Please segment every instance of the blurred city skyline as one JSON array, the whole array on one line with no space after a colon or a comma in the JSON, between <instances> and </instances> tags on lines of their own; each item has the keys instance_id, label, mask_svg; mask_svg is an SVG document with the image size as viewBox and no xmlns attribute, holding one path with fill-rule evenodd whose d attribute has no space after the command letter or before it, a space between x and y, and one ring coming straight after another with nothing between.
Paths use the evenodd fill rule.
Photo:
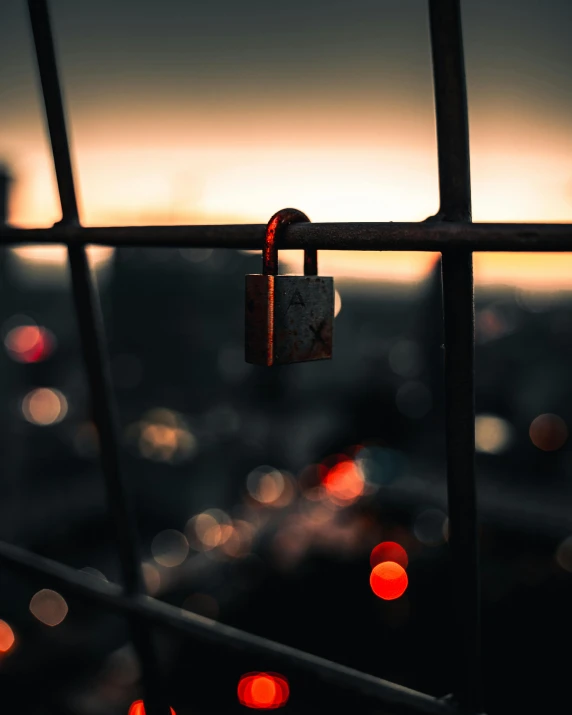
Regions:
<instances>
[{"instance_id":1,"label":"blurred city skyline","mask_svg":"<svg viewBox=\"0 0 572 715\"><path fill-rule=\"evenodd\" d=\"M238 6L227 0L215 3L143 2L102 0L95 6L55 0L51 7L73 151L82 218L86 225L265 222L277 208L293 204L316 221L419 221L438 211L437 156L426 2L411 0L328 4L327 14L319 1L265 4L257 1ZM474 221L566 222L572 220L572 133L572 94L568 79L572 58L568 37L572 22L572 7L566 2L467 0L462 3L468 81ZM0 156L11 166L16 179L10 217L17 226L48 226L59 219L59 206L25 6L21 0L5 0L2 8L0 91L6 99L0 110ZM506 283L541 289L568 289L572 255L476 255L475 272L478 284ZM338 276L368 279L416 280L427 274L436 257L430 254L327 254L322 254L321 271Z\"/></svg>"}]
</instances>

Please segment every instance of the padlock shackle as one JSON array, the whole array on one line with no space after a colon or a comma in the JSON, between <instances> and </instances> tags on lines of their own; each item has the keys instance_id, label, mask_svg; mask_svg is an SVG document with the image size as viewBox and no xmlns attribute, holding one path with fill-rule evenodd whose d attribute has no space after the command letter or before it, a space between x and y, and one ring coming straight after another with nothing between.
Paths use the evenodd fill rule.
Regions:
<instances>
[{"instance_id":1,"label":"padlock shackle","mask_svg":"<svg viewBox=\"0 0 572 715\"><path fill-rule=\"evenodd\" d=\"M277 243L281 230L286 226L293 223L302 222L309 222L310 220L304 213L296 209L290 208L286 208L275 213L267 224L263 254L263 275L277 275L278 271L278 248ZM306 249L304 252L304 276L317 275L318 270L317 261L317 249Z\"/></svg>"}]
</instances>

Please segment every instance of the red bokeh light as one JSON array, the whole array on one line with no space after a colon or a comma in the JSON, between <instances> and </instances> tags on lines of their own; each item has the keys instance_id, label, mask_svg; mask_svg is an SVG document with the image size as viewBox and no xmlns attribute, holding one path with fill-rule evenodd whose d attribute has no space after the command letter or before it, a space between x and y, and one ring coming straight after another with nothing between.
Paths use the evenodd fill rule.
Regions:
<instances>
[{"instance_id":1,"label":"red bokeh light","mask_svg":"<svg viewBox=\"0 0 572 715\"><path fill-rule=\"evenodd\" d=\"M406 569L408 565L408 555L404 548L398 543L390 541L386 541L375 546L370 555L370 564L372 568L383 562L391 561L396 563Z\"/></svg>"},{"instance_id":2,"label":"red bokeh light","mask_svg":"<svg viewBox=\"0 0 572 715\"><path fill-rule=\"evenodd\" d=\"M322 482L330 499L336 503L343 505L349 504L354 501L363 494L365 484L365 480L361 470L354 460L342 457L342 459L329 468Z\"/></svg>"},{"instance_id":3,"label":"red bokeh light","mask_svg":"<svg viewBox=\"0 0 572 715\"><path fill-rule=\"evenodd\" d=\"M31 325L26 325L13 328L8 334L5 339L5 345L9 354L13 359L23 363L33 363L41 361L47 358L51 353L53 349L53 338L50 332L44 328Z\"/></svg>"},{"instance_id":4,"label":"red bokeh light","mask_svg":"<svg viewBox=\"0 0 572 715\"><path fill-rule=\"evenodd\" d=\"M132 703L128 712L128 715L145 715L145 709L143 700L137 700ZM171 706L170 709L171 715L176 715L175 711Z\"/></svg>"},{"instance_id":5,"label":"red bokeh light","mask_svg":"<svg viewBox=\"0 0 572 715\"><path fill-rule=\"evenodd\" d=\"M529 435L532 442L537 448L546 451L555 451L561 448L568 438L568 429L566 424L562 418L555 414L548 413L540 415L533 420L529 429Z\"/></svg>"},{"instance_id":6,"label":"red bokeh light","mask_svg":"<svg viewBox=\"0 0 572 715\"><path fill-rule=\"evenodd\" d=\"M370 584L375 595L385 600L393 600L398 598L406 591L408 584L408 578L404 568L396 562L390 561L385 561L375 566L370 575Z\"/></svg>"},{"instance_id":7,"label":"red bokeh light","mask_svg":"<svg viewBox=\"0 0 572 715\"><path fill-rule=\"evenodd\" d=\"M12 629L9 624L2 620L0 620L0 653L7 653L13 646L15 642L15 637Z\"/></svg>"},{"instance_id":8,"label":"red bokeh light","mask_svg":"<svg viewBox=\"0 0 572 715\"><path fill-rule=\"evenodd\" d=\"M288 700L289 696L289 686L285 677L275 673L256 672L243 675L239 682L237 691L239 702L244 706L253 709L275 709L284 706Z\"/></svg>"}]
</instances>

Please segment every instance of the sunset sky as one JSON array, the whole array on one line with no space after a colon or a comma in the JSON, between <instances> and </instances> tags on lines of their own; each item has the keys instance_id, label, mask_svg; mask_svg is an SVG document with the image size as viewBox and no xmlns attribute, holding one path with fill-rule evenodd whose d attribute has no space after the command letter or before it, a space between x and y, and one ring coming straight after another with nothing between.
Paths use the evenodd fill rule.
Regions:
<instances>
[{"instance_id":1,"label":"sunset sky","mask_svg":"<svg viewBox=\"0 0 572 715\"><path fill-rule=\"evenodd\" d=\"M86 225L265 222L276 209L295 205L316 221L420 221L438 209L435 127L426 3L422 0L298 0L267 2L260 0L120 0L50 0L68 114L82 217ZM463 0L472 159L473 217L475 221L572 221L572 3L568 0ZM11 209L12 222L21 226L49 225L60 218L52 165L47 141L24 0L2 0L0 12L0 154L16 178ZM482 282L508 282L543 287L572 288L572 256L476 256L476 276ZM425 254L331 254L322 256L323 272L366 278L416 279L433 259Z\"/></svg>"}]
</instances>

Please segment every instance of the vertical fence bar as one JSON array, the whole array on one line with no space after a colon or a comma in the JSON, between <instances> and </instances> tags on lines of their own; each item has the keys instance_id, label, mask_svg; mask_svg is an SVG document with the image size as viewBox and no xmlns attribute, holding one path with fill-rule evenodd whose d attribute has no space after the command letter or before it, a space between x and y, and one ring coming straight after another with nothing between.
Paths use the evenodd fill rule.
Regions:
<instances>
[{"instance_id":1,"label":"vertical fence bar","mask_svg":"<svg viewBox=\"0 0 572 715\"><path fill-rule=\"evenodd\" d=\"M474 450L474 309L472 252L460 249L448 249L442 253L443 300L445 343L445 377L448 501L450 535L449 540L453 569L453 596L455 616L453 666L456 670L453 697L464 708L471 712L479 712L482 706L481 681L481 635L477 519ZM429 12L436 112L439 170L440 206L437 220L471 222L470 162L466 88L460 7L460 0L429 0Z\"/></svg>"},{"instance_id":2,"label":"vertical fence bar","mask_svg":"<svg viewBox=\"0 0 572 715\"><path fill-rule=\"evenodd\" d=\"M90 389L93 418L99 435L102 467L108 498L108 503L115 531L126 593L131 595L143 592L143 587L136 527L120 472L117 441L117 428L107 355L104 346L104 333L99 301L91 277L85 247L69 245L68 252L73 294L79 326L80 338ZM27 0L44 102L62 211L62 224L78 224L79 217L67 131L47 0ZM130 619L131 636L142 665L147 715L168 715L169 708L164 697L151 632L138 621Z\"/></svg>"}]
</instances>

